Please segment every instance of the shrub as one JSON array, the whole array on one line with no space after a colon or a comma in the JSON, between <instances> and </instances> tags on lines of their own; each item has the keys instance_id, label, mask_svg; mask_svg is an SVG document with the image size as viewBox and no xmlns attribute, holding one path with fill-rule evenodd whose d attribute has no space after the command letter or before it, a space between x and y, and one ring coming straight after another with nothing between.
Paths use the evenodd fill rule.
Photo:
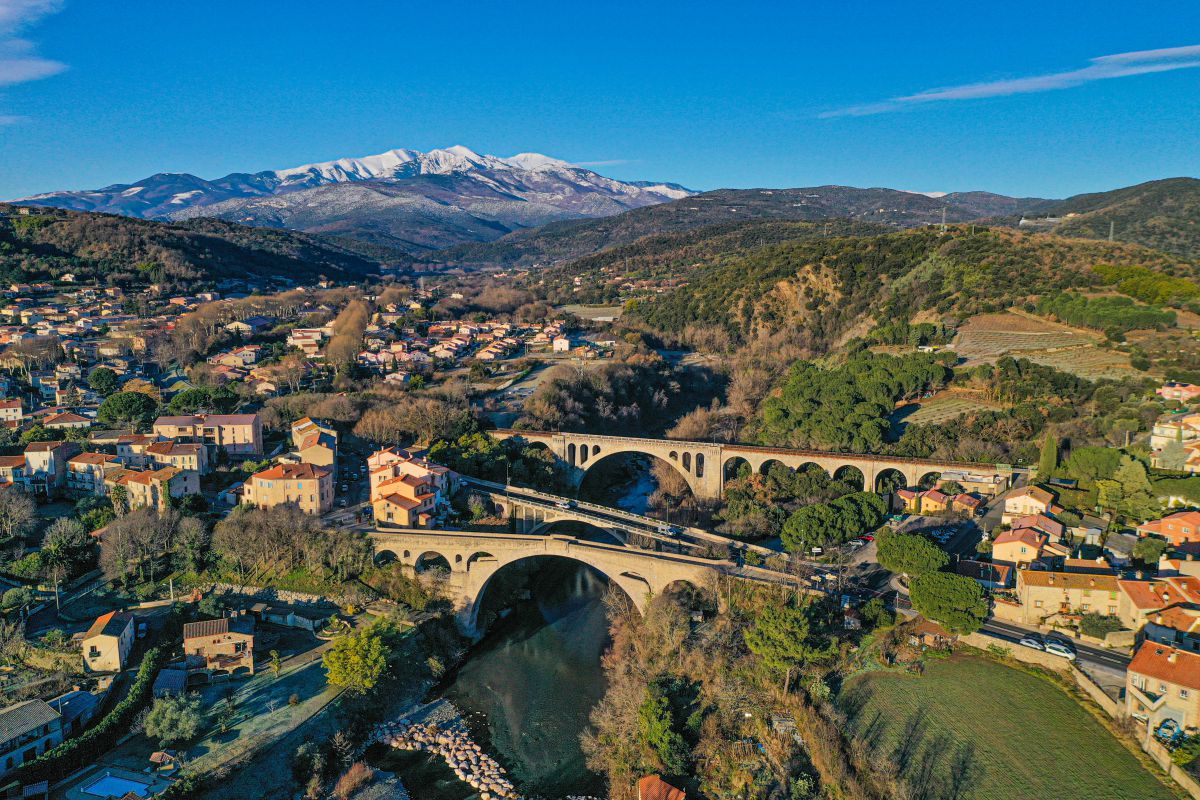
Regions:
<instances>
[{"instance_id":1,"label":"shrub","mask_svg":"<svg viewBox=\"0 0 1200 800\"><path fill-rule=\"evenodd\" d=\"M339 800L346 800L358 790L370 783L374 776L374 771L370 766L360 761L352 764L349 768L338 780L333 791L333 796Z\"/></svg>"},{"instance_id":2,"label":"shrub","mask_svg":"<svg viewBox=\"0 0 1200 800\"><path fill-rule=\"evenodd\" d=\"M1123 625L1118 617L1091 612L1083 615L1080 621L1080 630L1083 634L1097 638L1104 638L1107 633L1123 630Z\"/></svg>"}]
</instances>

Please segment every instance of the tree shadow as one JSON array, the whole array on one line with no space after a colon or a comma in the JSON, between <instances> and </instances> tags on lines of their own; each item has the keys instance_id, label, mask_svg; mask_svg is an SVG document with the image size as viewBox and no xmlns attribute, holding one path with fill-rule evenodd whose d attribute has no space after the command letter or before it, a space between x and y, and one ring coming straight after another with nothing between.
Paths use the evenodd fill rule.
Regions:
<instances>
[{"instance_id":1,"label":"tree shadow","mask_svg":"<svg viewBox=\"0 0 1200 800\"><path fill-rule=\"evenodd\" d=\"M954 754L949 767L949 778L942 796L943 800L962 800L972 794L975 787L982 778L985 771L983 767L976 758L974 743L968 742L960 745Z\"/></svg>"},{"instance_id":2,"label":"tree shadow","mask_svg":"<svg viewBox=\"0 0 1200 800\"><path fill-rule=\"evenodd\" d=\"M900 732L890 757L900 774L907 774L914 758L918 753L927 730L927 714L923 709L919 709L906 719L903 730Z\"/></svg>"}]
</instances>

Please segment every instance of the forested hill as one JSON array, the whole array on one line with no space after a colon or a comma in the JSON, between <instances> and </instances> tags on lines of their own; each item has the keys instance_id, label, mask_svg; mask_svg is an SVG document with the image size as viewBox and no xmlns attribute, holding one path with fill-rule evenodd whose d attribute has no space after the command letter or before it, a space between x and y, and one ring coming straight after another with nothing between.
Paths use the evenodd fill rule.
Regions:
<instances>
[{"instance_id":1,"label":"forested hill","mask_svg":"<svg viewBox=\"0 0 1200 800\"><path fill-rule=\"evenodd\" d=\"M539 228L515 232L489 243L453 247L430 255L427 259L450 265L472 267L503 266L544 266L575 259L613 247L628 244L649 235L687 231L709 226L758 220L809 221L845 219L897 228L920 226L942 221L943 208L948 222L1018 214L1048 202L1034 198L1014 198L982 192L954 193L939 197L884 188L864 189L840 186L822 186L806 188L778 189L717 190L663 204L636 209L612 217L554 222Z\"/></svg>"},{"instance_id":2,"label":"forested hill","mask_svg":"<svg viewBox=\"0 0 1200 800\"><path fill-rule=\"evenodd\" d=\"M323 275L331 278L352 279L379 271L379 261L331 240L298 232L250 227L216 220L199 219L181 223L163 223L112 215L41 208L35 210L0 204L0 282L28 282L74 273L79 280L133 284L155 282L182 284L212 279L281 276L295 280L309 280Z\"/></svg>"},{"instance_id":3,"label":"forested hill","mask_svg":"<svg viewBox=\"0 0 1200 800\"><path fill-rule=\"evenodd\" d=\"M771 245L823 237L872 236L892 232L886 225L837 219L824 222L807 222L764 220L718 224L694 230L652 235L559 265L532 272L526 280L529 289L555 303L609 304L619 302L638 287L647 287L649 291L665 290L687 281L693 270L712 267L721 260Z\"/></svg>"},{"instance_id":4,"label":"forested hill","mask_svg":"<svg viewBox=\"0 0 1200 800\"><path fill-rule=\"evenodd\" d=\"M1144 183L1111 191L1079 195L1060 201L1050 201L1027 212L1038 218L1054 217L1062 221L1045 227L1058 235L1099 239L1107 239L1111 229L1116 240L1138 244L1200 261L1200 180L1193 178L1173 178Z\"/></svg>"},{"instance_id":5,"label":"forested hill","mask_svg":"<svg viewBox=\"0 0 1200 800\"><path fill-rule=\"evenodd\" d=\"M633 302L630 317L664 333L681 334L690 326L715 328L739 341L756 334L786 332L791 338L817 350L827 347L857 322L867 318L907 319L923 309L959 316L998 310L1055 290L1103 286L1107 280L1092 268L1100 264L1135 265L1186 278L1195 278L1196 268L1179 258L1133 245L1072 239L1010 230L953 226L943 235L935 227L875 236L816 237L712 256L688 270L686 285Z\"/></svg>"}]
</instances>

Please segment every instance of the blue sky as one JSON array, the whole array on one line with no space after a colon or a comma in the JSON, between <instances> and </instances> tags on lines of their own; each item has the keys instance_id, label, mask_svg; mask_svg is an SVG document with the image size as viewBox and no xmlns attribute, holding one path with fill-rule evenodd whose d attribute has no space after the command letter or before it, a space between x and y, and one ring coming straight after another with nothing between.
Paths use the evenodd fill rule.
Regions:
<instances>
[{"instance_id":1,"label":"blue sky","mask_svg":"<svg viewBox=\"0 0 1200 800\"><path fill-rule=\"evenodd\" d=\"M1063 196L1200 171L1200 5L1192 0L1144 2L954 2L622 3L429 3L281 0L174 2L131 0L0 0L0 198L131 181L156 172L187 172L210 177L409 147L421 150L458 144L498 156L533 150L584 164L616 178L677 181L696 188L845 184L936 191L983 189L1018 195Z\"/></svg>"}]
</instances>

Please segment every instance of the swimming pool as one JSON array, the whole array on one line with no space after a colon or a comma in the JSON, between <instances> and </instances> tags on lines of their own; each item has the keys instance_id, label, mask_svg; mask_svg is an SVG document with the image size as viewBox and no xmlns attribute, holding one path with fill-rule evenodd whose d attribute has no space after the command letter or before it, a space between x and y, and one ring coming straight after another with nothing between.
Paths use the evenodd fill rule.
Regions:
<instances>
[{"instance_id":1,"label":"swimming pool","mask_svg":"<svg viewBox=\"0 0 1200 800\"><path fill-rule=\"evenodd\" d=\"M107 773L81 788L82 794L103 798L115 797L121 798L132 792L139 797L151 797L150 784L146 782Z\"/></svg>"}]
</instances>

